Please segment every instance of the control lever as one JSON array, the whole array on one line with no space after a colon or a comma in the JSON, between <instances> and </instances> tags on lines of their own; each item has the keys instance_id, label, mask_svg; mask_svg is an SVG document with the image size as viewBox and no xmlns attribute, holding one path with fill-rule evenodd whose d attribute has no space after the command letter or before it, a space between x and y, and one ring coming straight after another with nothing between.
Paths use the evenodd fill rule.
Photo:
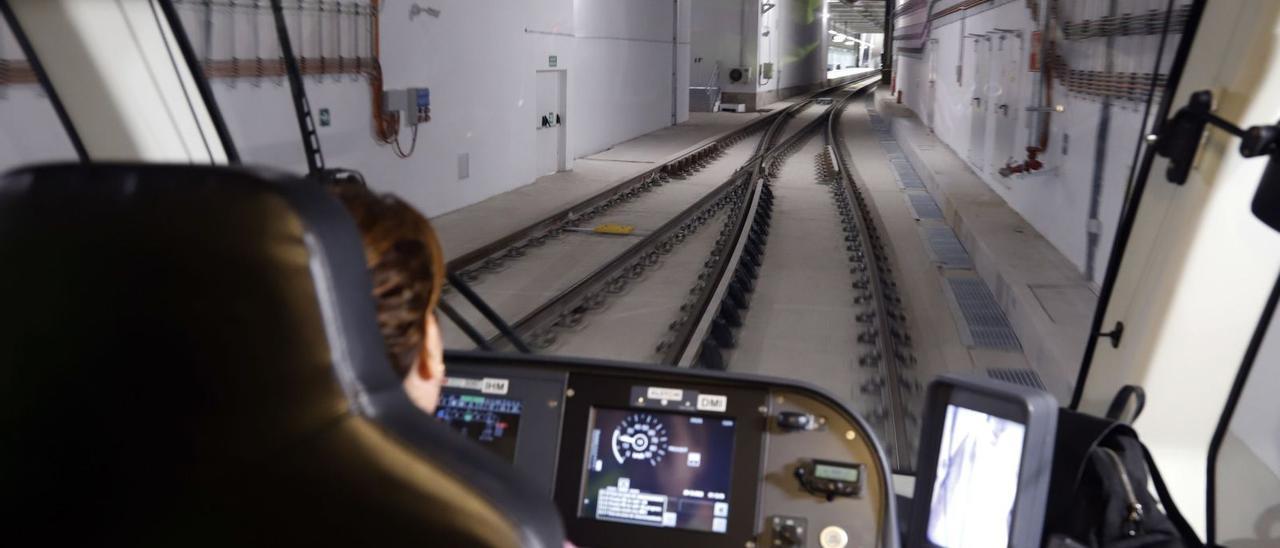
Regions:
<instances>
[{"instance_id":1,"label":"control lever","mask_svg":"<svg viewBox=\"0 0 1280 548\"><path fill-rule=\"evenodd\" d=\"M806 539L807 519L801 517L787 516L772 516L771 521L771 546L781 548L802 547L806 546Z\"/></svg>"},{"instance_id":2,"label":"control lever","mask_svg":"<svg viewBox=\"0 0 1280 548\"><path fill-rule=\"evenodd\" d=\"M801 528L791 522L780 527L778 531L778 536L784 546L802 546L804 539Z\"/></svg>"}]
</instances>

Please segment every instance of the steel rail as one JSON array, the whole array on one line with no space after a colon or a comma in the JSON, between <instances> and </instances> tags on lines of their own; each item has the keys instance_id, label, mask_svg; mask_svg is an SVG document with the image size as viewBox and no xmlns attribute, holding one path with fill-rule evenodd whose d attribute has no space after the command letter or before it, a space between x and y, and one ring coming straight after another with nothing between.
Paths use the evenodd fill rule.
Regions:
<instances>
[{"instance_id":1,"label":"steel rail","mask_svg":"<svg viewBox=\"0 0 1280 548\"><path fill-rule=\"evenodd\" d=\"M834 102L825 112L772 150L766 157L761 157L755 168L750 205L747 214L738 220L733 239L733 252L719 257L715 269L714 282L696 300L692 312L693 321L686 322L675 334L671 349L676 357L669 360L682 367L692 367L700 361L704 366L723 367L722 359L716 356L718 352L709 340L709 336L737 274L754 225L759 207L759 198L764 186L763 171L767 162L773 161L775 156L798 143L836 112L837 106ZM878 74L873 76L848 83L840 87L857 86L848 96L853 96L879 82Z\"/></svg>"},{"instance_id":2,"label":"steel rail","mask_svg":"<svg viewBox=\"0 0 1280 548\"><path fill-rule=\"evenodd\" d=\"M903 391L912 389L910 381L901 370L914 364L909 348L910 339L902 322L906 318L897 307L899 300L895 283L891 277L892 269L875 225L872 208L853 177L842 136L837 130L839 119L848 102L854 95L850 94L842 100L828 122L827 140L834 153L838 181L843 185L847 196L856 201L861 215L856 211L851 215L861 240L863 261L871 262L865 270L867 278L864 294L873 306L874 316L858 337L863 342L874 342L875 351L861 359L864 366L877 366L883 377L878 385L881 395L881 402L888 406L883 416L886 428L884 433L890 439L892 449L890 457L895 471L909 471L913 469L914 443L907 421L913 416Z\"/></svg>"},{"instance_id":3,"label":"steel rail","mask_svg":"<svg viewBox=\"0 0 1280 548\"><path fill-rule=\"evenodd\" d=\"M460 273L481 265L493 256L513 246L554 235L555 231L571 223L578 215L637 189L650 180L664 176L670 177L680 166L695 162L709 154L722 143L736 140L756 132L786 111L778 110L756 119L744 126L726 134L706 139L686 149L671 159L609 188L603 190L577 203L562 209L496 240L454 258L447 263L447 271Z\"/></svg>"},{"instance_id":4,"label":"steel rail","mask_svg":"<svg viewBox=\"0 0 1280 548\"><path fill-rule=\"evenodd\" d=\"M839 120L848 102L878 81L866 82L838 100L821 116L774 148L754 166L748 206L741 218L731 220L734 231L732 253L713 254L715 284L709 284L695 299L694 322L685 322L670 349L679 358L667 360L683 367L727 368L722 349L734 347L729 316L735 316L739 327L743 318L739 313L725 309L743 305L727 300L734 284L750 283L745 268L746 251L758 231L768 232L768 208L763 208L765 218L757 219L766 188L765 165L778 163L776 156L799 144L815 126L825 123L825 134L832 171L834 190L840 192L841 215L846 225L849 259L853 263L855 302L869 305L871 312L859 314L858 341L873 348L857 358L861 365L875 369L882 375L862 386L864 393L879 392L884 435L892 442L891 457L895 470L909 471L913 468L914 443L909 423L914 416L909 407L909 393L919 387L901 370L913 364L910 344L889 259L877 229L872 209L853 176L843 139L838 130ZM754 243L757 258L762 254L763 238Z\"/></svg>"},{"instance_id":5,"label":"steel rail","mask_svg":"<svg viewBox=\"0 0 1280 548\"><path fill-rule=\"evenodd\" d=\"M757 144L753 155L721 184L642 239L512 324L513 329L537 348L545 348L555 341L555 326L570 327L578 325L590 311L602 306L610 293L615 293L631 279L637 278L646 269L656 264L662 256L684 240L685 236L709 221L744 187L743 182L755 176L763 160L773 148L769 146L787 120L822 95L850 85L846 83L821 90L767 119L772 122ZM507 344L497 335L489 340L496 347L503 347ZM664 363L674 363L674 358L667 358Z\"/></svg>"},{"instance_id":6,"label":"steel rail","mask_svg":"<svg viewBox=\"0 0 1280 548\"><path fill-rule=\"evenodd\" d=\"M705 340L718 313L720 304L728 290L734 276L728 275L741 260L741 256L749 238L746 236L755 220L764 183L765 164L780 152L808 137L831 111L831 106L826 111L794 133L767 153L752 159L752 176L748 198L749 205L743 215L736 220L732 238L733 251L729 254L722 253L715 257L714 274L711 279L717 281L696 297L689 320L682 323L673 338L671 344L665 345L664 362L683 367L691 367L701 358Z\"/></svg>"},{"instance_id":7,"label":"steel rail","mask_svg":"<svg viewBox=\"0 0 1280 548\"><path fill-rule=\"evenodd\" d=\"M555 339L549 328L560 323L575 325L581 321L586 312L603 304L605 285L611 283L630 272L632 277L637 277L644 267L637 269L635 262L642 257L648 265L655 264L660 256L682 241L691 224L700 225L710 220L714 213L712 206L721 201L751 172L748 168L762 155L757 154L714 189L634 244L525 316L512 324L514 330L531 341L535 347L546 347ZM798 107L808 106L807 100L780 112L779 116L771 118L772 124L757 146L762 146ZM506 346L499 336L490 339L490 344L499 347Z\"/></svg>"},{"instance_id":8,"label":"steel rail","mask_svg":"<svg viewBox=\"0 0 1280 548\"><path fill-rule=\"evenodd\" d=\"M643 186L656 178L669 177L684 166L697 162L716 151L727 147L724 143L733 142L769 127L790 109L781 109L760 117L741 127L723 135L708 138L686 149L663 163L593 195L573 205L564 208L489 243L451 259L446 266L448 271L461 274L465 277L477 267L481 267L499 253L514 247L531 244L536 245L548 238L557 235L559 230L572 224L583 213L628 195L636 196ZM873 76L873 72L861 78L811 93L802 103L820 95ZM762 153L758 144L752 160Z\"/></svg>"}]
</instances>

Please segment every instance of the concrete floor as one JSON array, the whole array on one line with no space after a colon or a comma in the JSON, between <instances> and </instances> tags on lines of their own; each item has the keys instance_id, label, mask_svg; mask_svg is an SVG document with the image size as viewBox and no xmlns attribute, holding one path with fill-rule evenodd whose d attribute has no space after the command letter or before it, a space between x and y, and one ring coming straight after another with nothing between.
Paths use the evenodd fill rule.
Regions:
<instances>
[{"instance_id":1,"label":"concrete floor","mask_svg":"<svg viewBox=\"0 0 1280 548\"><path fill-rule=\"evenodd\" d=\"M501 317L512 324L622 252L640 236L653 231L724 182L740 166L749 159L757 140L748 138L738 142L712 164L682 180L675 180L614 208L592 222L634 225L637 236L620 236L570 232L529 251L524 257L507 263L501 270L484 273L472 286ZM643 278L633 283L632 288L590 318L578 330L560 333L554 346L546 350L553 353L652 362L655 348L683 302L684 291L671 289L671 283L691 287L718 231L705 229L686 241L677 251L665 257L663 267L654 276L657 281ZM685 129L683 134L654 137L652 133L578 163L590 165L609 164L621 175L615 180L560 173L538 180L538 193L552 195L574 182L592 190L562 203L548 199L532 203L531 208L542 206L548 209L521 223L514 223L508 214L527 194L523 188L433 220L449 255L457 248L471 249L506 234L492 229L496 225L508 226L509 232L652 167L652 163L639 163L641 158L667 159L669 150L684 151L691 146L677 147L701 135L703 130ZM456 294L445 294L446 300L487 337L498 332ZM822 112L817 106L806 109L787 122L778 139L782 140ZM442 334L449 347L471 347L470 340L451 322L442 322ZM701 127L717 127L722 135L750 120L707 114L712 122ZM490 237L482 239L475 234L492 232ZM593 159L603 155L609 160Z\"/></svg>"},{"instance_id":2,"label":"concrete floor","mask_svg":"<svg viewBox=\"0 0 1280 548\"><path fill-rule=\"evenodd\" d=\"M774 199L772 220L758 279L737 338L737 347L725 356L731 371L784 377L809 382L826 388L853 408L868 412L880 402L868 402L858 388L876 372L858 366L858 358L873 347L858 343L856 316L871 307L854 303L853 277L846 255L843 229L830 186L819 183L813 159L824 151L825 139L817 133L788 157L772 183Z\"/></svg>"},{"instance_id":3,"label":"concrete floor","mask_svg":"<svg viewBox=\"0 0 1280 548\"><path fill-rule=\"evenodd\" d=\"M448 257L459 256L489 243L660 164L700 147L751 122L766 113L695 113L685 123L661 129L614 146L598 153L575 159L571 170L540 177L532 183L431 219ZM769 105L771 111L795 104L793 99Z\"/></svg>"},{"instance_id":4,"label":"concrete floor","mask_svg":"<svg viewBox=\"0 0 1280 548\"><path fill-rule=\"evenodd\" d=\"M980 367L1026 367L1025 357L1020 353L992 351L966 346L962 341L955 314L938 312L951 310L952 304L944 289L943 269L935 263L920 235L921 221L916 219L895 176L888 158L872 130L864 101L855 101L846 108L841 125L855 178L872 199L882 233L887 239L888 252L892 258L913 338L913 349L917 362L916 377L923 382L939 374L950 372L968 372Z\"/></svg>"},{"instance_id":5,"label":"concrete floor","mask_svg":"<svg viewBox=\"0 0 1280 548\"><path fill-rule=\"evenodd\" d=\"M885 104L882 90L879 104L901 144L975 262L974 270L942 269L921 239L921 222L910 209L887 156L871 128L865 102L851 101L840 124L857 180L871 201L893 265L913 341L916 367L907 374L923 383L944 372L1034 368L1059 399L1070 389L1071 370L1047 362L1043 356L1066 351L1092 305L1081 302L1078 273L1040 237L1001 202L989 200L969 184L975 177L947 147L938 145L910 114ZM864 412L879 404L863 397L859 388L871 373L857 368L856 315L838 217L828 188L816 182L812 159L824 143L818 134L796 150L774 182L775 212L765 259L736 347L728 357L732 370L797 378L825 386ZM576 162L574 171L548 176L531 185L434 219L450 255L471 250L621 181L753 119L755 115L695 114L693 122L650 134ZM573 331L560 331L550 353L650 362L687 295L724 220L717 217L700 230ZM483 274L475 287L508 321L514 321L633 244L636 237L567 233L497 271ZM755 140L746 138L697 175L657 188L595 221L635 225L641 233L654 229L722 182L748 157ZM962 335L962 322L943 275L980 277L990 286L1028 352L979 349ZM447 347L471 347L450 322L444 322ZM815 106L789 122L784 133L794 132L822 111ZM1047 325L1059 334L1042 337ZM1022 310L1007 311L1010 300Z\"/></svg>"},{"instance_id":6,"label":"concrete floor","mask_svg":"<svg viewBox=\"0 0 1280 548\"><path fill-rule=\"evenodd\" d=\"M1027 362L1061 403L1067 403L1078 373L1097 298L1095 290L1075 266L981 180L952 149L943 143L908 109L895 103L886 90L879 90L876 97L878 108L911 163L944 213L945 223L953 229L973 259L975 276L981 277L995 297L1021 342ZM980 367L1010 367L995 364L1002 355L974 355Z\"/></svg>"}]
</instances>

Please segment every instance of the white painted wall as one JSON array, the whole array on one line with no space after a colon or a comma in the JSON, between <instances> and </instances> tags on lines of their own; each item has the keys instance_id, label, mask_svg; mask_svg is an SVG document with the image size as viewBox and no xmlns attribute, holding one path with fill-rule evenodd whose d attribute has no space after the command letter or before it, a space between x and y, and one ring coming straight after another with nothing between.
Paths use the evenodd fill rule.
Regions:
<instances>
[{"instance_id":1,"label":"white painted wall","mask_svg":"<svg viewBox=\"0 0 1280 548\"><path fill-rule=\"evenodd\" d=\"M807 86L823 82L826 77L826 61L824 47L826 32L825 22L822 18L823 8L822 4L806 0L775 0L776 7L760 16L759 63L773 62L775 74L772 81L759 81L760 90L777 92L798 86ZM769 30L769 36L763 36L764 31Z\"/></svg>"},{"instance_id":2,"label":"white painted wall","mask_svg":"<svg viewBox=\"0 0 1280 548\"><path fill-rule=\"evenodd\" d=\"M677 121L688 119L689 53L689 1L653 0L638 2L631 0L576 0L574 4L575 46L576 55L574 68L570 70L570 112L578 123L569 130L574 136L571 149L576 156L584 156L607 148L617 143L671 124L674 92ZM677 12L682 13L679 29L675 26ZM673 61L676 80L673 88Z\"/></svg>"},{"instance_id":3,"label":"white painted wall","mask_svg":"<svg viewBox=\"0 0 1280 548\"><path fill-rule=\"evenodd\" d=\"M937 133L985 182L1085 273L1087 264L1087 233L1101 104L1098 98L1069 94L1063 86L1055 84L1053 102L1065 106L1065 113L1051 115L1051 130L1047 153L1041 156L1046 169L1031 175L1001 177L996 170L1010 160L1023 161L1028 143L1028 115L1024 110L1031 100L1031 72L1021 69L1013 83L975 83L975 40L964 35L987 33L996 29L1023 29L1023 38L1007 37L1003 47L1013 49L1026 67L1030 33L1036 26L1024 1L1003 2L992 8L933 27L924 55L895 54L895 81L909 107ZM1091 281L1100 284L1104 276L1141 124L1142 104L1116 100L1111 109L1110 129L1106 140L1098 216L1101 230ZM1150 72L1154 63L1158 36L1118 37L1114 47L1117 71ZM1064 52L1074 69L1103 70L1105 38L1085 41L1063 43ZM972 96L987 95L989 107L984 137L985 154L975 162L968 154L972 138ZM1011 104L1011 123L1015 129L1013 147L996 147L996 119L994 105ZM1165 2L1130 1L1123 3L1124 10L1136 13L1165 6ZM1072 19L1105 15L1098 2L1092 4L1092 15L1066 13ZM1175 34L1169 41L1164 62L1166 71L1178 38ZM929 55L935 56L936 80L930 93ZM998 36L992 33L991 48L1000 56Z\"/></svg>"},{"instance_id":4,"label":"white painted wall","mask_svg":"<svg viewBox=\"0 0 1280 548\"><path fill-rule=\"evenodd\" d=\"M686 121L691 1L569 0L435 0L431 5L441 11L440 18L407 16L413 0L384 0L381 19L381 53L385 88L428 86L432 93L432 121L419 127L416 153L405 161L374 140L370 116L371 90L366 80L309 77L305 80L313 112L329 108L333 124L318 129L328 166L359 169L376 189L396 192L430 216L444 213L535 181L535 71L548 68L548 55L558 56L557 69L567 71L566 145L571 158L589 154L672 124L674 62L676 121ZM244 78L234 81L221 79L210 82L244 161L303 172L306 166L288 89L283 80ZM55 139L39 128L57 128L51 112L32 91L9 87L10 99L0 99L0 165L57 157L71 150L44 143ZM215 23L214 58L230 57L230 18L224 12ZM237 18L237 56L252 57L253 41L248 15ZM289 18L296 45L304 41L315 47L315 20L304 19L301 39L294 18ZM274 33L263 24L259 49L266 55L276 53ZM200 52L207 40L201 27L187 25L193 43ZM461 153L470 156L470 177L459 180L458 164ZM401 131L402 146L408 149L412 132ZM193 22L192 5L179 8ZM10 58L17 49L4 47L0 54ZM16 138L8 128L26 128Z\"/></svg>"},{"instance_id":5,"label":"white painted wall","mask_svg":"<svg viewBox=\"0 0 1280 548\"><path fill-rule=\"evenodd\" d=\"M721 65L718 83L724 92L755 93L756 68L752 68L752 78L748 82L732 83L729 78L729 71L736 67L757 67L757 35L758 15L753 0L693 0L690 20L692 49L691 57L702 61L693 64L691 70L691 86L705 86L709 82L717 62Z\"/></svg>"},{"instance_id":6,"label":"white painted wall","mask_svg":"<svg viewBox=\"0 0 1280 548\"><path fill-rule=\"evenodd\" d=\"M776 6L767 13L760 14L760 0L695 0L691 13L692 39L692 57L702 59L692 67L692 85L705 86L718 61L721 67L719 84L725 92L767 94L795 87L819 84L826 79L825 27L822 4L805 0L774 0ZM749 82L731 83L728 76L729 69L740 66L751 67L752 74ZM770 80L762 79L761 63L774 63L774 77ZM773 95L762 98L767 102L773 100ZM769 36L762 36L767 29Z\"/></svg>"}]
</instances>

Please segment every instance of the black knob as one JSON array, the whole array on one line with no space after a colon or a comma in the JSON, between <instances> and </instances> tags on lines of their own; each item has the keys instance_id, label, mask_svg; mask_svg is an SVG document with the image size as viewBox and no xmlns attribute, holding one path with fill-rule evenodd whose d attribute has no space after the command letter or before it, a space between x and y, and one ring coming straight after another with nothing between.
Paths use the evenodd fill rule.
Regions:
<instances>
[{"instance_id":1,"label":"black knob","mask_svg":"<svg viewBox=\"0 0 1280 548\"><path fill-rule=\"evenodd\" d=\"M810 428L814 421L813 415L803 413L782 411L777 415L776 420L779 428L790 431L795 430L804 430Z\"/></svg>"}]
</instances>

